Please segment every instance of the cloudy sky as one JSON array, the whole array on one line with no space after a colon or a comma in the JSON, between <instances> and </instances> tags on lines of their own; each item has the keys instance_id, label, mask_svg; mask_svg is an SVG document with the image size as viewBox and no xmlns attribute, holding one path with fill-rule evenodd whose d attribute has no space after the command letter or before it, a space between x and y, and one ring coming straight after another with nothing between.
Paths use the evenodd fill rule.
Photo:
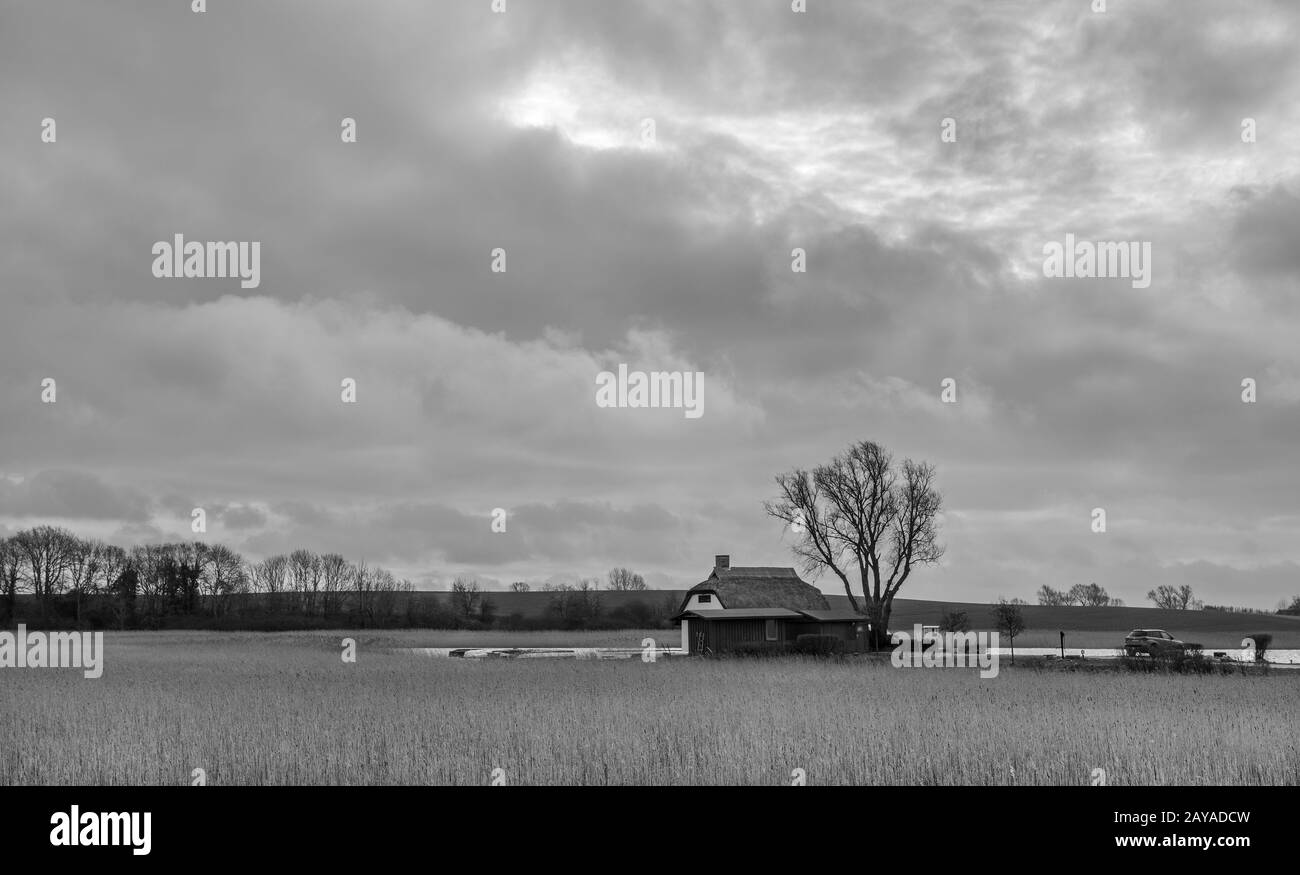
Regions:
<instances>
[{"instance_id":1,"label":"cloudy sky","mask_svg":"<svg viewBox=\"0 0 1300 875\"><path fill-rule=\"evenodd\" d=\"M879 3L810 0L803 15L782 0L510 0L502 15L488 1L209 3L203 15L181 2L8 2L0 17L0 533L44 521L123 543L190 538L190 509L207 510L208 536L256 558L302 545L383 564L427 587L470 573L489 583L594 575L627 564L661 587L697 583L722 551L737 564L791 564L788 533L761 511L778 471L820 463L860 438L937 465L946 559L907 585L910 597L981 600L1094 581L1134 605L1157 583L1191 583L1205 601L1268 607L1300 590L1300 342L1300 8L1286 2L1112 2L1096 14L1088 1ZM705 414L597 407L595 375L623 361L633 369L702 371ZM153 278L151 246L178 233L190 240L261 241L261 281ZM1043 245L1077 239L1150 242L1153 281L1043 277ZM508 509L507 533L490 532L492 508ZM41 404L42 379L56 379L57 403ZM340 401L342 379L356 379L357 404ZM1257 380L1258 402L1242 403L1242 379ZM943 379L957 380L957 403L940 401ZM356 119L357 143L340 139L342 118ZM807 251L807 273L790 270L794 247ZM1091 531L1094 507L1106 508L1107 533ZM495 248L507 251L506 273L490 270ZM41 142L44 118L56 120L56 142Z\"/></svg>"}]
</instances>

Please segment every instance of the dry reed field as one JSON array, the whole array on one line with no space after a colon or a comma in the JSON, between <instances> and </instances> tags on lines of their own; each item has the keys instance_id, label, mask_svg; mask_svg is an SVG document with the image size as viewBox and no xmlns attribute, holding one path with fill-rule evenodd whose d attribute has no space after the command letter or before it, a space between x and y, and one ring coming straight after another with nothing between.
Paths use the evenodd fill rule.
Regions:
<instances>
[{"instance_id":1,"label":"dry reed field","mask_svg":"<svg viewBox=\"0 0 1300 875\"><path fill-rule=\"evenodd\" d=\"M1000 677L982 681L972 669L901 669L863 661L665 659L616 661L435 659L385 652L393 638L357 632L358 662L341 662L338 634L108 633L103 678L86 681L77 670L0 670L0 784L188 784L193 769L204 768L208 784L488 784L499 767L507 784L789 784L793 769L805 769L808 784L1088 784L1094 768L1105 769L1110 784L1294 784L1300 781L1300 672L1275 672L1268 676L1198 676L1051 671L1003 664Z\"/></svg>"}]
</instances>

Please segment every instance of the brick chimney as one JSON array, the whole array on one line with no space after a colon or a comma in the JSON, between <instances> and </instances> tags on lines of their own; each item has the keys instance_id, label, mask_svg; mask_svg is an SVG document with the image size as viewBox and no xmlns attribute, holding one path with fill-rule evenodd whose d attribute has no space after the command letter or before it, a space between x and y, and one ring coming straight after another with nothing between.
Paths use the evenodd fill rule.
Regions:
<instances>
[{"instance_id":1,"label":"brick chimney","mask_svg":"<svg viewBox=\"0 0 1300 875\"><path fill-rule=\"evenodd\" d=\"M715 555L715 568L720 569L728 569L730 566L730 557L726 554Z\"/></svg>"}]
</instances>

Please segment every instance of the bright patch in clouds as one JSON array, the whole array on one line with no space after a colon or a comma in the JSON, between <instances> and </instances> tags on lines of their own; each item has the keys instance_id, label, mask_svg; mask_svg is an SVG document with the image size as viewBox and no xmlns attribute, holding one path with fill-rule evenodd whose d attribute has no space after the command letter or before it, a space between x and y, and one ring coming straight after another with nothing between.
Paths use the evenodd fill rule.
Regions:
<instances>
[{"instance_id":1,"label":"bright patch in clouds","mask_svg":"<svg viewBox=\"0 0 1300 875\"><path fill-rule=\"evenodd\" d=\"M564 68L546 67L534 74L519 92L500 101L498 106L500 118L512 127L554 130L574 145L595 150L637 147L641 142L639 122L643 116L634 112L634 99L618 90L594 65L582 64Z\"/></svg>"}]
</instances>

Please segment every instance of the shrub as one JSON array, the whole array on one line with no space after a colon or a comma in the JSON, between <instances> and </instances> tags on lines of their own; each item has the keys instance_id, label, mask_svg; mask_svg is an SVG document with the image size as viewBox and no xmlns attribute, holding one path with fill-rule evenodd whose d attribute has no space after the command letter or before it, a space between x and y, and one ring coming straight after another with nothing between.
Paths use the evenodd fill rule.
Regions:
<instances>
[{"instance_id":1,"label":"shrub","mask_svg":"<svg viewBox=\"0 0 1300 875\"><path fill-rule=\"evenodd\" d=\"M648 628L655 624L654 612L650 605L643 600L638 599L611 610L609 616L612 621L627 628Z\"/></svg>"},{"instance_id":2,"label":"shrub","mask_svg":"<svg viewBox=\"0 0 1300 875\"><path fill-rule=\"evenodd\" d=\"M1126 656L1121 658L1120 663L1123 668L1132 672L1190 674L1231 673L1234 667L1205 657L1200 651L1170 653L1162 658L1150 659Z\"/></svg>"},{"instance_id":3,"label":"shrub","mask_svg":"<svg viewBox=\"0 0 1300 875\"><path fill-rule=\"evenodd\" d=\"M514 611L507 615L501 622L501 627L506 630L522 630L527 628L526 620L522 612Z\"/></svg>"},{"instance_id":4,"label":"shrub","mask_svg":"<svg viewBox=\"0 0 1300 875\"><path fill-rule=\"evenodd\" d=\"M945 608L942 613L939 625L940 631L947 632L965 632L970 630L970 623L966 612L953 609Z\"/></svg>"}]
</instances>

